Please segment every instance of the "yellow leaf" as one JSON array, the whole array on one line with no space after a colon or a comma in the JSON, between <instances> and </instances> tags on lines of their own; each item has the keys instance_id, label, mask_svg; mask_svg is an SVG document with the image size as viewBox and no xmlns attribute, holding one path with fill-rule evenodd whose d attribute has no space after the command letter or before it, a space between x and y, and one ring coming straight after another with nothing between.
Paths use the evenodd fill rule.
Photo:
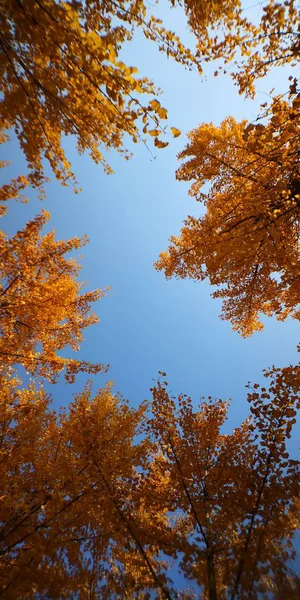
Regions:
<instances>
[{"instance_id":1,"label":"yellow leaf","mask_svg":"<svg viewBox=\"0 0 300 600\"><path fill-rule=\"evenodd\" d=\"M171 127L171 130L174 138L176 138L180 136L181 134L181 130L178 129L174 127Z\"/></svg>"},{"instance_id":2,"label":"yellow leaf","mask_svg":"<svg viewBox=\"0 0 300 600\"><path fill-rule=\"evenodd\" d=\"M154 99L149 102L150 107L154 110L159 110L161 106L160 102L158 100Z\"/></svg>"},{"instance_id":3,"label":"yellow leaf","mask_svg":"<svg viewBox=\"0 0 300 600\"><path fill-rule=\"evenodd\" d=\"M164 142L160 140L156 137L154 141L154 145L159 148L164 148L168 146L169 144L168 142Z\"/></svg>"},{"instance_id":4,"label":"yellow leaf","mask_svg":"<svg viewBox=\"0 0 300 600\"><path fill-rule=\"evenodd\" d=\"M159 135L160 135L161 131L158 129L152 129L154 130L149 130L149 134L153 137L155 137Z\"/></svg>"},{"instance_id":5,"label":"yellow leaf","mask_svg":"<svg viewBox=\"0 0 300 600\"><path fill-rule=\"evenodd\" d=\"M149 102L149 106L150 106L152 110L154 110L161 119L167 119L167 110L161 106L160 102L158 100L154 99Z\"/></svg>"}]
</instances>

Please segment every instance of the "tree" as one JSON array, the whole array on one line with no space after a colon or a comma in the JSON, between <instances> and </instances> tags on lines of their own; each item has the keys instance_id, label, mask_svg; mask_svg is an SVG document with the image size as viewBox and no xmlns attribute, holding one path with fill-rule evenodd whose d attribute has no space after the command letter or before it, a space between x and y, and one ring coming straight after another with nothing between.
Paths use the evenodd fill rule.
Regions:
<instances>
[{"instance_id":1,"label":"tree","mask_svg":"<svg viewBox=\"0 0 300 600\"><path fill-rule=\"evenodd\" d=\"M113 393L109 385L92 397L89 385L76 398L60 419L50 408L50 399L43 390L32 385L26 390L15 377L1 376L0 399L0 467L1 471L0 570L0 596L8 600L18 597L59 599L134 598L148 598L148 588L152 591L151 598L170 598L166 590L163 563L158 560L157 543L144 543L136 518L143 513L136 508L132 511L136 485L139 479L138 468L143 462L148 442L135 440L145 410L144 406L134 409L128 407L127 403Z\"/></svg>"},{"instance_id":2,"label":"tree","mask_svg":"<svg viewBox=\"0 0 300 600\"><path fill-rule=\"evenodd\" d=\"M239 89L239 93L245 93L249 96L254 96L256 80L265 76L271 68L288 65L292 67L298 64L300 49L300 22L299 9L297 0L265 0L260 3L259 17L257 14L256 5L252 3L248 6L239 0L206 0L202 2L195 0L182 0L191 29L197 37L197 49L196 60L201 68L202 63L218 60L220 63L215 75L222 71L226 73L229 70ZM172 5L181 4L180 0L171 0ZM251 21L251 11L254 7L255 12ZM230 71L230 61L233 61L233 67Z\"/></svg>"},{"instance_id":3,"label":"tree","mask_svg":"<svg viewBox=\"0 0 300 600\"><path fill-rule=\"evenodd\" d=\"M77 472L84 465L84 487L93 489L86 499L86 510L88 525L84 524L83 533L88 531L93 533L92 543L84 544L84 550L94 554L93 561L93 570L95 598L153 598L171 600L165 573L165 562L161 560L161 556L157 538L149 536L148 528L153 526L144 510L142 498L139 493L139 482L148 451L148 441L141 437L141 425L145 417L146 405L142 402L137 410L132 408L119 396L113 395L109 385L92 399L90 388L86 388L84 393L76 395L75 402L70 406L69 415L61 421L65 437L72 450ZM158 533L165 515L158 515L154 531ZM80 511L84 511L84 505L80 502ZM82 488L82 474L80 485Z\"/></svg>"},{"instance_id":4,"label":"tree","mask_svg":"<svg viewBox=\"0 0 300 600\"><path fill-rule=\"evenodd\" d=\"M2 372L6 371L7 367L16 363L23 365L30 374L47 377L54 382L59 373L64 370L67 381L72 382L76 373L86 371L93 374L106 368L102 365L89 363L81 360L69 359L56 353L69 345L74 350L78 350L84 328L98 321L97 316L90 312L90 305L104 295L98 290L81 294L82 285L76 280L80 267L73 258L65 258L66 253L81 247L87 242L86 238L74 238L67 241L55 241L55 231L50 232L43 236L40 235L41 229L49 219L50 214L43 211L41 215L31 221L20 231L10 238L2 232L0 236L0 272L1 276L0 289L0 313L1 317L0 334L0 363Z\"/></svg>"},{"instance_id":5,"label":"tree","mask_svg":"<svg viewBox=\"0 0 300 600\"><path fill-rule=\"evenodd\" d=\"M66 2L51 0L6 0L1 4L0 15L1 34L0 45L1 67L1 89L0 112L2 126L6 129L14 128L30 169L29 180L32 185L39 187L44 181L42 158L46 157L57 178L64 184L75 180L62 146L62 135L75 135L79 154L88 150L95 161L102 164L107 172L112 172L102 153L101 148L115 148L127 158L129 154L123 146L123 134L127 134L136 142L147 132L154 137L155 146L162 147L168 145L159 138L165 132L160 123L167 118L167 112L156 98L149 101L156 93L153 83L146 78L137 76L137 69L123 63L120 59L120 54L125 43L132 40L135 30L140 27L147 37L159 43L161 48L178 61L189 65L194 61L191 52L184 47L176 36L164 29L160 21L147 14L146 6L143 0L118 1L90 0L86 2ZM147 96L146 104L142 104L138 97L143 94Z\"/></svg>"},{"instance_id":6,"label":"tree","mask_svg":"<svg viewBox=\"0 0 300 600\"><path fill-rule=\"evenodd\" d=\"M218 287L212 296L224 299L222 317L231 321L233 328L245 336L262 327L258 314L275 315L282 321L289 315L299 320L300 283L299 264L299 223L300 195L299 172L299 95L295 80L291 86L289 102L281 97L275 98L261 121L251 124L246 121L238 122L232 117L227 118L219 127L205 123L190 133L188 146L178 156L185 161L177 172L177 179L193 182L189 193L206 206L206 213L199 218L188 217L179 237L172 236L170 248L160 256L155 268L165 271L166 276L188 277L197 280L209 279L211 284ZM201 193L202 187L210 183L209 192Z\"/></svg>"},{"instance_id":7,"label":"tree","mask_svg":"<svg viewBox=\"0 0 300 600\"><path fill-rule=\"evenodd\" d=\"M288 559L294 556L293 533L299 521L299 463L288 457L285 440L290 436L299 404L300 372L298 367L273 369L267 375L271 380L268 390L255 384L249 396L252 416L228 436L220 431L226 417L227 403L208 400L195 412L188 397L180 396L178 407L162 382L153 389L152 415L147 416L145 404L134 410L107 385L93 397L90 384L75 396L68 409L59 416L51 410L51 399L40 386L33 383L26 389L11 370L0 376L0 498L1 508L0 531L0 596L8 600L18 597L51 599L118 598L169 600L195 598L191 590L177 590L168 573L168 557L178 562L187 582L193 580L201 590L203 599L253 599L276 588L278 596L285 590L292 595L297 583L289 568Z\"/></svg>"},{"instance_id":8,"label":"tree","mask_svg":"<svg viewBox=\"0 0 300 600\"><path fill-rule=\"evenodd\" d=\"M165 508L169 517L166 529L161 531L160 539L164 553L174 555L174 548L180 561L180 568L188 580L194 580L202 591L201 598L211 600L268 598L270 579L285 584L290 571L288 562L295 552L292 545L294 530L299 524L299 462L289 458L285 443L291 434L299 405L300 367L289 367L281 370L274 368L265 374L270 380L269 389L255 385L248 396L251 416L230 434L224 434L222 430L229 404L220 400L203 401L196 412L193 408L191 399L183 395L176 400L168 394L166 382L160 382L153 388L152 417L148 420L147 431L157 450L144 482L146 506L156 506L158 512Z\"/></svg>"},{"instance_id":9,"label":"tree","mask_svg":"<svg viewBox=\"0 0 300 600\"><path fill-rule=\"evenodd\" d=\"M38 568L36 556L46 548L48 529L42 527L42 519L46 505L50 502L59 480L57 474L55 457L57 437L56 416L49 409L49 399L43 391L32 384L28 389L21 389L19 380L8 367L6 374L0 374L0 497L0 597L7 598L24 597L28 587L28 582L32 576L32 597L36 590L35 581L42 578L42 572ZM48 565L51 565L52 553L48 553ZM45 563L45 569L49 568Z\"/></svg>"}]
</instances>

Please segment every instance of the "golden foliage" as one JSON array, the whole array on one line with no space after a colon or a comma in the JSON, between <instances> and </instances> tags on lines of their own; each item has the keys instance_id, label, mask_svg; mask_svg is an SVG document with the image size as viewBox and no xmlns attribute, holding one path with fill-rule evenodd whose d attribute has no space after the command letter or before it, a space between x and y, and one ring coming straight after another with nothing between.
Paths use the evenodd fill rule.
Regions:
<instances>
[{"instance_id":1,"label":"golden foliage","mask_svg":"<svg viewBox=\"0 0 300 600\"><path fill-rule=\"evenodd\" d=\"M10 238L1 231L0 238L0 272L1 276L0 287L0 361L2 373L10 365L17 363L23 365L27 371L33 375L40 375L54 381L60 372L64 370L67 381L72 382L76 373L83 371L95 373L104 368L103 365L94 365L81 360L68 359L56 353L67 346L77 351L83 338L81 330L98 321L94 314L90 312L90 304L103 297L103 292L99 291L80 293L82 286L76 279L80 268L77 262L72 258L66 259L65 254L81 247L86 243L86 239L73 238L67 241L55 241L54 230L41 237L40 232L50 215L44 211L41 214Z\"/></svg>"},{"instance_id":2,"label":"golden foliage","mask_svg":"<svg viewBox=\"0 0 300 600\"><path fill-rule=\"evenodd\" d=\"M46 157L57 178L64 184L74 181L74 176L62 146L62 135L75 135L79 154L87 150L95 161L102 164L107 172L112 172L102 153L101 148L114 148L128 159L129 155L123 144L124 134L128 134L135 142L141 138L140 127L151 126L158 130L157 136L165 133L160 122L167 118L167 112L157 99L142 104L139 99L140 95L152 96L156 94L153 83L146 78L137 76L137 69L122 62L120 56L123 45L132 39L136 28L142 28L146 36L158 42L161 48L178 61L190 65L194 58L173 33L167 31L154 16L148 17L144 0L136 0L113 2L105 0L89 0L85 2L67 2L51 0L5 0L1 3L0 14L1 97L0 104L0 119L4 129L14 128L30 169L30 183L39 187L44 180L42 158ZM163 142L155 146L163 147Z\"/></svg>"},{"instance_id":3,"label":"golden foliage","mask_svg":"<svg viewBox=\"0 0 300 600\"><path fill-rule=\"evenodd\" d=\"M145 481L146 506L156 506L158 513L162 508L167 510L168 522L159 535L165 554L180 556L180 568L188 580L194 580L203 591L203 597L212 600L229 598L239 600L258 597L267 590L271 579L279 581L289 574L288 559L294 556L293 539L294 531L299 525L299 462L289 458L285 443L291 434L299 408L300 370L299 366L281 369L273 369L265 374L270 380L268 389L255 384L248 396L252 415L229 435L222 432L229 404L220 400L203 401L195 412L191 399L181 394L177 400L168 394L166 382L159 382L153 389L152 417L148 422L148 433L157 450Z\"/></svg>"},{"instance_id":4,"label":"golden foliage","mask_svg":"<svg viewBox=\"0 0 300 600\"><path fill-rule=\"evenodd\" d=\"M178 156L185 161L177 172L177 180L193 181L189 194L205 204L206 212L201 218L188 217L181 231L180 237L171 237L171 244L167 252L162 253L155 267L164 270L167 277L174 275L181 278L187 277L198 280L209 278L211 284L218 287L212 296L224 299L222 317L231 321L233 327L245 336L262 327L258 314L275 315L282 321L289 315L299 319L300 283L299 260L299 223L300 195L299 172L299 94L294 89L288 101L280 97L275 98L262 120L250 125L245 121L239 123L231 116L218 127L212 124L204 124L190 133L188 147ZM210 190L202 194L202 187L210 182Z\"/></svg>"},{"instance_id":5,"label":"golden foliage","mask_svg":"<svg viewBox=\"0 0 300 600\"><path fill-rule=\"evenodd\" d=\"M147 588L158 588L157 598L168 597L158 592L164 588L164 579L159 577L164 565L157 561L157 543L144 543L136 521L138 510L134 508L135 488L138 481L137 465L141 464L147 443L133 441L144 413L144 406L136 410L128 407L127 403L112 393L110 386L100 390L93 399L89 387L76 396L68 411L59 418L50 410L49 399L43 391L32 386L26 391L16 379L2 376L0 391L1 473L0 482L1 524L0 593L8 600L19 598L81 598L148 598Z\"/></svg>"},{"instance_id":6,"label":"golden foliage","mask_svg":"<svg viewBox=\"0 0 300 600\"><path fill-rule=\"evenodd\" d=\"M279 591L287 588L289 577L288 559L293 556L293 532L299 521L299 464L287 456L286 441L291 434L299 402L300 374L299 366L273 370L265 375L271 379L269 389L254 385L249 397L252 416L230 434L221 433L228 407L227 402L207 400L195 411L189 398L182 395L177 401L169 396L165 383L158 383L153 390L152 414L147 417L145 404L134 410L107 385L93 397L89 386L76 395L68 410L59 416L51 410L50 399L41 388L32 384L26 390L10 370L0 378L0 592L6 600L18 598L92 598L168 599L196 597L186 589L181 592L175 589L168 573L169 561L177 558L186 581L193 580L203 591L203 598L232 600L251 598L270 590L270 578Z\"/></svg>"},{"instance_id":7,"label":"golden foliage","mask_svg":"<svg viewBox=\"0 0 300 600\"><path fill-rule=\"evenodd\" d=\"M27 201L26 197L21 193L29 184L29 180L23 176L18 176L17 178L13 179L10 183L2 185L0 188L0 217L6 213L7 209L7 202L10 200L20 200L23 202ZM0 131L0 145L8 141L8 136ZM7 161L0 161L0 169L4 169L7 165Z\"/></svg>"},{"instance_id":8,"label":"golden foliage","mask_svg":"<svg viewBox=\"0 0 300 600\"><path fill-rule=\"evenodd\" d=\"M255 84L257 79L265 76L271 68L285 65L294 66L298 65L300 46L299 42L300 24L300 14L297 0L263 0L259 5L259 18L257 15L256 4L249 5L239 0L182 0L190 27L197 37L197 48L196 61L201 64L215 60L222 61L215 75L222 71L230 70L229 62L233 61L234 65L230 73L238 85L240 93L252 96L255 94ZM170 0L173 5L180 4L179 0ZM251 21L251 7L255 11Z\"/></svg>"},{"instance_id":9,"label":"golden foliage","mask_svg":"<svg viewBox=\"0 0 300 600\"><path fill-rule=\"evenodd\" d=\"M90 305L104 295L100 290L82 293L83 286L77 279L80 268L76 260L65 256L86 244L86 238L55 241L55 231L40 235L50 216L44 211L13 236L0 232L0 594L4 598L85 600L127 598L133 600L194 599L188 588L179 592L168 571L171 564L178 566L186 581L193 581L208 600L244 600L257 597L298 598L299 578L289 570L288 561L295 556L292 537L299 524L299 461L290 459L287 447L300 405L300 366L271 370L264 375L270 380L269 388L255 384L248 395L251 416L230 434L223 433L229 403L210 398L194 410L191 399L183 395L176 400L168 394L166 382L159 382L153 390L150 416L144 403L134 410L107 385L93 397L90 383L60 415L51 410L51 400L37 380L55 382L61 371L71 384L78 372L96 373L107 367L61 356L66 347L78 351L84 328L98 321ZM14 128L29 166L28 178L20 176L0 188L0 215L5 213L8 199L24 199L22 192L28 185L39 188L43 197L44 157L63 184L76 181L62 146L63 135L76 135L78 153L88 150L95 161L111 172L101 150L114 148L128 158L123 138L127 134L136 142L148 133L157 148L164 148L162 121L168 114L157 99L154 84L119 59L124 44L132 40L137 27L174 60L189 66L216 59L241 61L241 68L231 71L241 91L253 96L256 79L266 74L271 65L295 64L299 54L299 18L295 0L266 0L259 24L248 21L238 0L182 0L190 23L199 40L196 57L148 11L145 0L87 0L83 2L52 0L3 0L0 8L1 144L8 138L4 131ZM162 254L156 266L169 276L207 278L219 289L213 295L224 299L223 317L245 336L262 327L258 314L300 317L299 232L299 122L300 96L294 79L287 99L276 97L261 119L252 124L229 117L218 127L208 123L193 131L176 178L193 182L190 193L205 204L206 212L199 220L189 216L179 238L172 237L169 251ZM13 369L19 364L36 379L24 387ZM170 129L175 139L182 133L175 126ZM211 186L207 193L201 190L208 182Z\"/></svg>"}]
</instances>

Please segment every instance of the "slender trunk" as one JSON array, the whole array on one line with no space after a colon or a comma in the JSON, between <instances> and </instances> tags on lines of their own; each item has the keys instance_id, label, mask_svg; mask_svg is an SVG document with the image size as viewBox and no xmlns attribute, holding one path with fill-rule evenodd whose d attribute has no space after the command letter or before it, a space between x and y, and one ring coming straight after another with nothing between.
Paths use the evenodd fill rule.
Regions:
<instances>
[{"instance_id":1,"label":"slender trunk","mask_svg":"<svg viewBox=\"0 0 300 600\"><path fill-rule=\"evenodd\" d=\"M216 585L215 568L213 554L212 549L208 546L206 555L207 565L208 584L209 596L209 600L218 600Z\"/></svg>"}]
</instances>

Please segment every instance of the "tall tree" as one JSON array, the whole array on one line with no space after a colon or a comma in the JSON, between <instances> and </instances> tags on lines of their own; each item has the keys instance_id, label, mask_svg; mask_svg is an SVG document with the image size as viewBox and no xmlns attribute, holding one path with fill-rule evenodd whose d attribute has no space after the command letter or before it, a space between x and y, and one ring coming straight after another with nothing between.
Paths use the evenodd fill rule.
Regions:
<instances>
[{"instance_id":1,"label":"tall tree","mask_svg":"<svg viewBox=\"0 0 300 600\"><path fill-rule=\"evenodd\" d=\"M198 411L194 411L191 399L183 395L177 401L168 394L165 381L158 383L153 389L152 417L148 422L148 434L156 446L156 454L144 481L146 506L156 506L158 511L166 507L169 516L168 527L160 532L164 553L173 555L176 548L181 570L189 581L194 580L202 591L201 597L211 600L268 598L270 580L286 581L289 574L289 558L294 557L293 538L295 529L299 524L299 462L289 458L285 443L290 436L299 405L300 367L290 367L281 370L273 369L265 375L270 378L269 390L256 384L248 396L252 416L230 434L222 433L228 407L227 402L210 400L201 403Z\"/></svg>"},{"instance_id":2,"label":"tall tree","mask_svg":"<svg viewBox=\"0 0 300 600\"><path fill-rule=\"evenodd\" d=\"M263 328L258 314L275 315L282 321L289 315L299 319L300 286L299 253L300 180L299 163L299 135L300 98L295 81L291 85L289 101L279 97L275 98L262 119L253 124L243 121L239 123L231 116L218 127L212 124L204 124L190 133L188 146L178 156L185 161L177 172L177 179L193 182L189 193L205 205L206 213L199 218L188 216L179 237L172 236L169 250L161 254L155 267L160 270L164 270L167 277L191 278L197 280L208 278L217 289L212 296L224 299L222 317L231 321L233 328L245 336L250 335L254 330ZM202 193L202 187L210 183L209 191Z\"/></svg>"},{"instance_id":3,"label":"tall tree","mask_svg":"<svg viewBox=\"0 0 300 600\"><path fill-rule=\"evenodd\" d=\"M8 600L16 598L82 599L113 598L171 598L167 588L164 563L158 560L159 552L157 542L146 543L137 516L143 522L142 511L132 505L139 476L138 467L142 466L148 442L135 440L144 412L144 406L133 410L107 386L92 397L90 387L77 395L70 407L60 418L50 410L49 399L43 390L32 385L25 390L16 378L2 375L0 393L0 489L1 516L0 523L0 597Z\"/></svg>"},{"instance_id":4,"label":"tall tree","mask_svg":"<svg viewBox=\"0 0 300 600\"><path fill-rule=\"evenodd\" d=\"M40 590L36 586L36 579L42 579L42 570L38 568L37 555L42 556L47 545L48 528L43 528L43 517L45 508L52 498L53 493L58 494L59 478L56 467L57 436L56 415L49 410L49 399L43 391L32 384L28 389L21 389L19 380L8 366L5 376L2 372L0 378L0 516L0 598L25 597L31 576L32 595ZM53 555L50 550L44 565L46 573L53 563ZM63 574L58 567L57 577Z\"/></svg>"},{"instance_id":5,"label":"tall tree","mask_svg":"<svg viewBox=\"0 0 300 600\"><path fill-rule=\"evenodd\" d=\"M0 363L1 369L5 372L8 366L17 363L23 365L27 371L33 375L40 375L54 381L60 372L65 371L66 380L72 382L76 373L83 371L94 373L104 368L103 365L90 363L80 360L66 358L56 353L67 346L77 351L83 338L82 330L99 320L90 310L90 305L104 295L98 290L81 294L82 284L76 279L81 266L73 259L64 257L68 252L80 248L87 242L86 238L74 238L67 241L56 241L54 231L41 236L41 229L48 220L50 215L44 211L41 215L29 222L25 227L10 238L1 231L0 238L0 316Z\"/></svg>"}]
</instances>

